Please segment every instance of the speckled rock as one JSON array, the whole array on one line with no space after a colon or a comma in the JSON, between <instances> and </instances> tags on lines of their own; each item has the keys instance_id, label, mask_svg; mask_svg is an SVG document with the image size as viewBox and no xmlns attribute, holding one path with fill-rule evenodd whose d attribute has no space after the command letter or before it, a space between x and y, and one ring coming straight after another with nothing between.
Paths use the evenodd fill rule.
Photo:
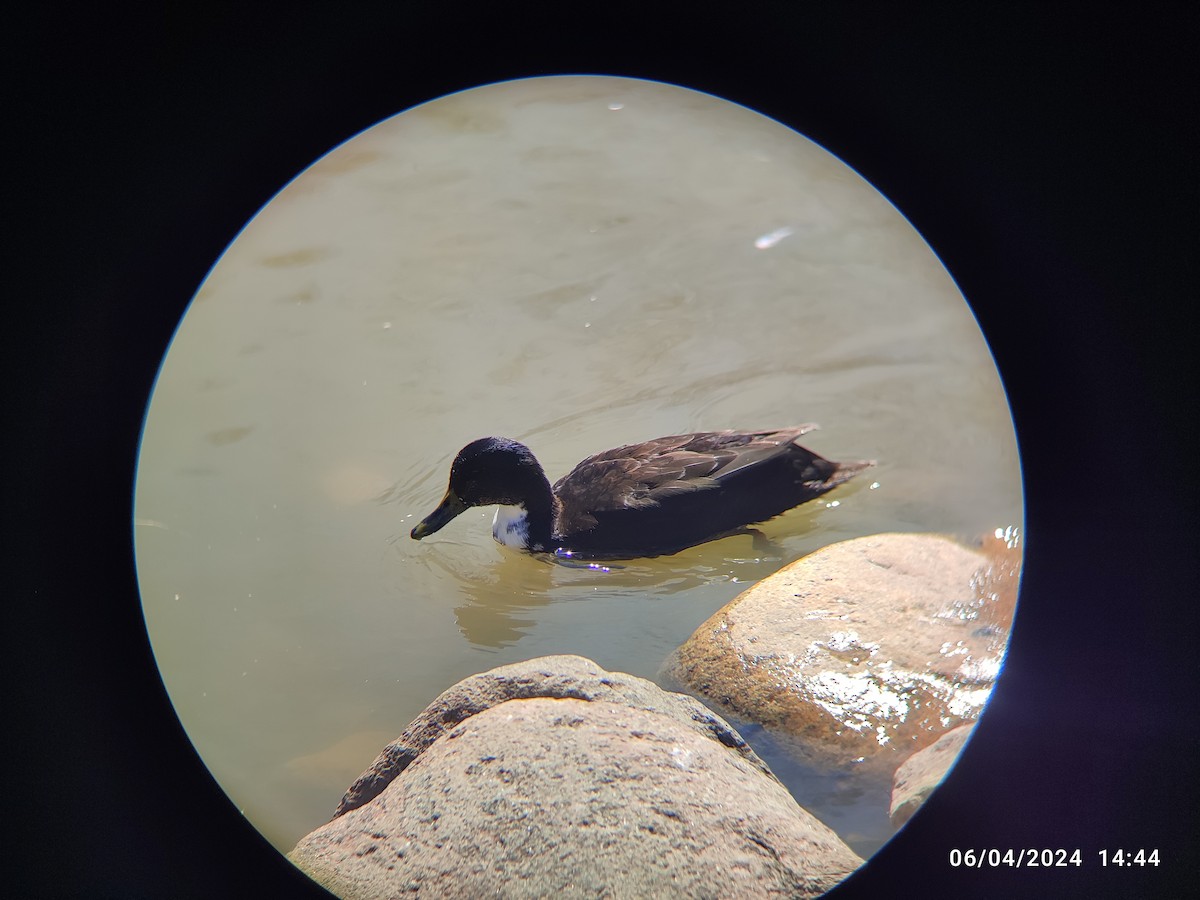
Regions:
<instances>
[{"instance_id":1,"label":"speckled rock","mask_svg":"<svg viewBox=\"0 0 1200 900\"><path fill-rule=\"evenodd\" d=\"M925 800L942 781L958 757L973 729L973 724L960 726L943 735L931 745L914 754L898 768L894 776L890 813L891 822L897 829L906 823Z\"/></svg>"},{"instance_id":2,"label":"speckled rock","mask_svg":"<svg viewBox=\"0 0 1200 900\"><path fill-rule=\"evenodd\" d=\"M530 697L491 704L440 731L374 798L340 815L301 840L288 858L317 881L344 898L392 897L409 893L433 897L816 897L836 885L863 862L828 828L802 809L753 754L730 746L692 717L691 698L678 698L641 679L605 671L578 657L559 657L524 663L526 676L554 681L555 662L570 661L576 678L584 665L596 680L608 679L653 703L627 703L616 689L605 699ZM521 685L510 666L498 671L509 684Z\"/></svg>"},{"instance_id":3,"label":"speckled rock","mask_svg":"<svg viewBox=\"0 0 1200 900\"><path fill-rule=\"evenodd\" d=\"M464 720L498 704L517 699L547 698L613 702L636 708L668 714L736 752L770 778L776 777L733 728L694 698L687 695L664 691L648 680L622 673L608 672L589 659L572 655L556 655L505 665L464 679L446 690L418 715L397 739L385 746L369 768L347 789L334 814L335 818L373 799L433 742Z\"/></svg>"},{"instance_id":4,"label":"speckled rock","mask_svg":"<svg viewBox=\"0 0 1200 900\"><path fill-rule=\"evenodd\" d=\"M977 551L935 534L882 534L833 544L801 559L745 591L705 622L667 661L663 674L731 715L767 726L808 763L832 767L865 760L869 767L892 768L951 728L974 719L983 707L1001 665L1014 606L1020 558L1014 529L999 533Z\"/></svg>"}]
</instances>

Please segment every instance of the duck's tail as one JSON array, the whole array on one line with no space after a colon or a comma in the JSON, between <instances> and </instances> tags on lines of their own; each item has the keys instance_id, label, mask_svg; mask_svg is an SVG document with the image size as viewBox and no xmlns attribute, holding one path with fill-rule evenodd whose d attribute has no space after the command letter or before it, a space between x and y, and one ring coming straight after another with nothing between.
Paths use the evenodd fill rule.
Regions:
<instances>
[{"instance_id":1,"label":"duck's tail","mask_svg":"<svg viewBox=\"0 0 1200 900\"><path fill-rule=\"evenodd\" d=\"M840 462L826 459L808 451L811 458L804 462L799 480L811 489L823 493L849 480L864 471L876 465L876 460L863 460Z\"/></svg>"},{"instance_id":2,"label":"duck's tail","mask_svg":"<svg viewBox=\"0 0 1200 900\"><path fill-rule=\"evenodd\" d=\"M877 464L875 460L856 460L858 461L842 462L836 463L836 468L829 480L830 487L835 486L844 482Z\"/></svg>"}]
</instances>

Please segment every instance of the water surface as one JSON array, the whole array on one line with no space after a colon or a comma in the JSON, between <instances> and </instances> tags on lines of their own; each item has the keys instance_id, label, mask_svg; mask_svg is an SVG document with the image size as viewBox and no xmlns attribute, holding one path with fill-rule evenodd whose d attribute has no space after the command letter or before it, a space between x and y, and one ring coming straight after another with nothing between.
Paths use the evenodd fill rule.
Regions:
<instances>
[{"instance_id":1,"label":"water surface","mask_svg":"<svg viewBox=\"0 0 1200 900\"><path fill-rule=\"evenodd\" d=\"M169 694L197 751L245 815L282 851L329 817L349 781L438 693L462 677L505 663L551 653L580 653L611 669L654 679L665 656L749 583L830 542L882 531L937 531L968 538L1022 521L1019 461L1004 393L979 328L947 272L901 214L832 155L772 120L709 96L648 82L603 78L560 78L501 84L443 99L381 123L330 153L281 191L239 234L200 288L169 349L149 408L139 463L135 515L138 572L149 633ZM553 481L589 453L657 436L699 430L778 427L819 422L805 446L833 459L876 458L879 466L841 489L762 526L765 541L737 536L605 573L552 566L497 546L490 537L491 510L472 510L419 544L407 532L438 503L454 452L474 438L495 433L528 443ZM860 795L777 764L797 799L867 855L891 833Z\"/></svg>"}]
</instances>

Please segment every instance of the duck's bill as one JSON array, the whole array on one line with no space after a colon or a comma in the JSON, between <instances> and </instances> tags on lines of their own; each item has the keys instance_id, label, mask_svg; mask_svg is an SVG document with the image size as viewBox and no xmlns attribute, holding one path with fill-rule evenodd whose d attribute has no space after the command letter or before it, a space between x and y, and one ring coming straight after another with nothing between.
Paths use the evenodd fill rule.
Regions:
<instances>
[{"instance_id":1,"label":"duck's bill","mask_svg":"<svg viewBox=\"0 0 1200 900\"><path fill-rule=\"evenodd\" d=\"M438 531L453 519L468 508L452 491L448 491L437 508L416 526L412 529L411 534L412 539L419 540Z\"/></svg>"}]
</instances>

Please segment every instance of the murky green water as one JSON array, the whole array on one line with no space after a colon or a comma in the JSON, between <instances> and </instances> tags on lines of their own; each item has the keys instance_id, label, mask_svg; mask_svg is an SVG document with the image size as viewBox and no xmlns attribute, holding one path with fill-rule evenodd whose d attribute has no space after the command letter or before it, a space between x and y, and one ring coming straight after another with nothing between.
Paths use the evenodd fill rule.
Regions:
<instances>
[{"instance_id":1,"label":"murky green water","mask_svg":"<svg viewBox=\"0 0 1200 900\"><path fill-rule=\"evenodd\" d=\"M282 850L329 817L346 786L435 695L461 677L507 662L550 653L579 653L611 669L654 678L665 655L750 582L829 542L885 530L936 531L970 536L1022 521L1019 464L1003 390L975 321L945 270L900 214L834 157L778 124L724 101L662 85L617 79L566 78L504 84L449 98L386 121L339 148L287 186L238 236L199 291L166 356L148 414L138 473L135 520L138 569L149 633L171 698L197 751L251 822ZM553 481L591 452L660 435L697 430L775 427L808 421L822 425L804 444L831 458L877 458L880 466L843 489L762 526L770 547L738 536L604 574L550 566L493 544L490 510L471 510L432 538L413 543L407 531L439 501L453 454L470 439L496 433L529 443ZM854 793L807 789L798 775L788 782L802 804L832 823L853 822L855 849L868 853L887 837L885 821L854 810Z\"/></svg>"}]
</instances>

